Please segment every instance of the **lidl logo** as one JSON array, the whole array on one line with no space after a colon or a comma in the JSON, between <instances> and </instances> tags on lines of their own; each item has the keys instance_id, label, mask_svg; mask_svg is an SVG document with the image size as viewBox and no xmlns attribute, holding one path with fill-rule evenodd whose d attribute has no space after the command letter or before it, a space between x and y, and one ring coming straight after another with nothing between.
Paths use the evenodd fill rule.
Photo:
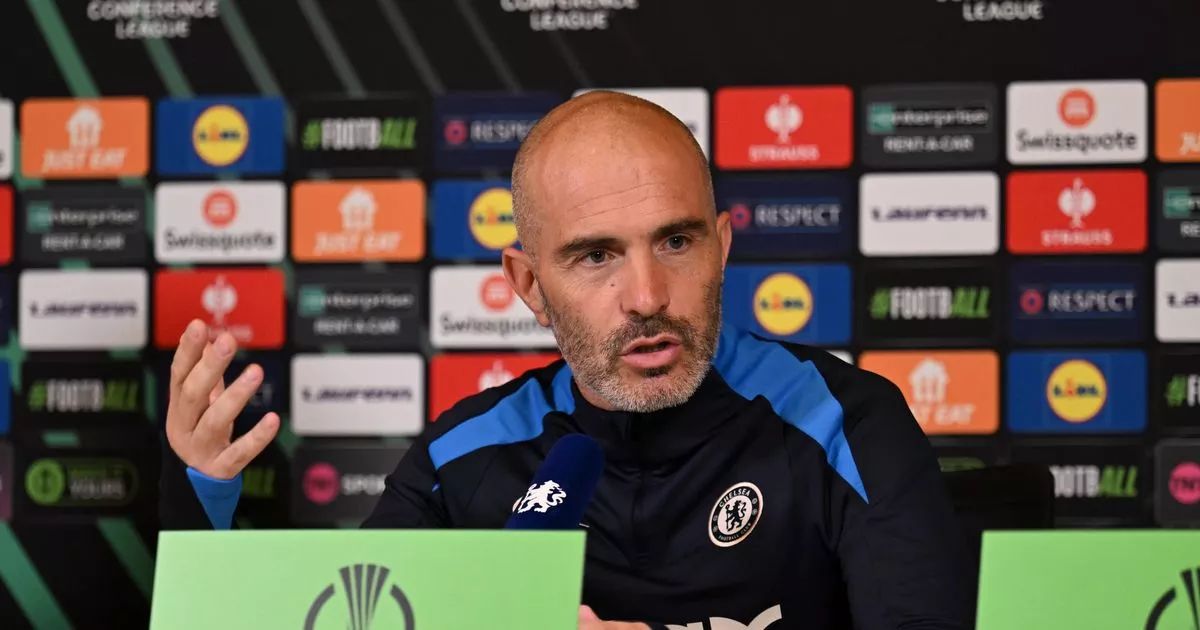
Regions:
<instances>
[{"instance_id":1,"label":"lidl logo","mask_svg":"<svg viewBox=\"0 0 1200 630\"><path fill-rule=\"evenodd\" d=\"M1127 350L1102 351L1079 350L1075 351L1019 351L1011 353L1007 365L1007 421L1010 430L1016 433L1136 433L1145 429L1147 418L1147 376L1145 355L1141 351Z\"/></svg>"},{"instance_id":2,"label":"lidl logo","mask_svg":"<svg viewBox=\"0 0 1200 630\"><path fill-rule=\"evenodd\" d=\"M812 316L813 306L812 292L804 281L791 273L776 273L763 280L755 291L754 300L754 310L756 318L760 325L774 335L787 336L797 333L808 323Z\"/></svg>"},{"instance_id":3,"label":"lidl logo","mask_svg":"<svg viewBox=\"0 0 1200 630\"><path fill-rule=\"evenodd\" d=\"M218 167L224 167L234 162L244 154L249 142L249 129L246 120L238 110L227 105L215 105L204 110L195 122L192 135L193 144L197 153L207 164Z\"/></svg>"},{"instance_id":4,"label":"lidl logo","mask_svg":"<svg viewBox=\"0 0 1200 630\"><path fill-rule=\"evenodd\" d=\"M765 336L796 342L835 346L847 343L850 335L850 311L851 281L849 267L841 264L803 264L799 265L731 265L726 270L723 292L724 318L728 324Z\"/></svg>"},{"instance_id":5,"label":"lidl logo","mask_svg":"<svg viewBox=\"0 0 1200 630\"><path fill-rule=\"evenodd\" d=\"M444 260L459 260L464 259L498 261L500 249L517 245L517 232L512 210L512 198L508 180L441 180L434 183L432 198L434 216L432 230L434 256Z\"/></svg>"},{"instance_id":6,"label":"lidl logo","mask_svg":"<svg viewBox=\"0 0 1200 630\"><path fill-rule=\"evenodd\" d=\"M254 98L231 98L163 99L156 107L156 166L160 175L187 175L225 173L252 174L278 174L283 170L284 138L283 100L271 97Z\"/></svg>"},{"instance_id":7,"label":"lidl logo","mask_svg":"<svg viewBox=\"0 0 1200 630\"><path fill-rule=\"evenodd\" d=\"M1108 386L1103 374L1095 365L1085 360L1074 359L1064 362L1054 369L1046 384L1046 397L1053 411L1063 420L1073 423L1084 423L1095 417L1106 401Z\"/></svg>"},{"instance_id":8,"label":"lidl logo","mask_svg":"<svg viewBox=\"0 0 1200 630\"><path fill-rule=\"evenodd\" d=\"M517 231L513 216L511 191L506 188L497 187L486 190L476 197L469 209L469 223L471 231L477 242L489 249L501 249L512 245L517 240Z\"/></svg>"}]
</instances>

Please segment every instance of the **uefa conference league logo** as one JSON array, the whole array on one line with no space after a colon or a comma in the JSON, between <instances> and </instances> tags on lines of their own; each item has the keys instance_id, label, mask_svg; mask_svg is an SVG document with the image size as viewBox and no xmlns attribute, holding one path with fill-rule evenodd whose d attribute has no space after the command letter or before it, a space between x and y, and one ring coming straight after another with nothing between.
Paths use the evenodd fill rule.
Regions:
<instances>
[{"instance_id":1,"label":"uefa conference league logo","mask_svg":"<svg viewBox=\"0 0 1200 630\"><path fill-rule=\"evenodd\" d=\"M379 605L392 570L380 565L360 563L339 568L342 592L345 598L345 627L349 630L369 630L374 627L376 613L380 611ZM402 625L390 625L386 627L402 630L415 630L415 620L412 606L403 591L393 583L387 591L388 599L382 599L390 609L393 603L402 617ZM319 593L310 606L304 622L304 630L314 630L323 611L337 592L336 583L330 583Z\"/></svg>"}]
</instances>

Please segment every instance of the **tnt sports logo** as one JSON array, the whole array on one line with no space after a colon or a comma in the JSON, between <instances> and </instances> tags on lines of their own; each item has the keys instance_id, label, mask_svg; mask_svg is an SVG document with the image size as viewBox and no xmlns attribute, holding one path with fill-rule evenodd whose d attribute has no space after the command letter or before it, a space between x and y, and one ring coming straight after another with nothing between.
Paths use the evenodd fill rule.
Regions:
<instances>
[{"instance_id":1,"label":"tnt sports logo","mask_svg":"<svg viewBox=\"0 0 1200 630\"><path fill-rule=\"evenodd\" d=\"M514 293L511 287L502 275L494 274L484 279L480 286L480 301L489 310L493 312L504 312L512 303L514 299Z\"/></svg>"},{"instance_id":2,"label":"tnt sports logo","mask_svg":"<svg viewBox=\"0 0 1200 630\"><path fill-rule=\"evenodd\" d=\"M1200 465L1194 462L1184 462L1179 464L1172 470L1168 483L1168 488L1171 495L1177 502L1183 505L1194 505L1200 502Z\"/></svg>"},{"instance_id":3,"label":"tnt sports logo","mask_svg":"<svg viewBox=\"0 0 1200 630\"><path fill-rule=\"evenodd\" d=\"M227 166L237 161L245 152L249 143L249 126L240 111L228 105L215 105L208 108L197 118L192 131L193 146L198 156L209 165L219 167Z\"/></svg>"},{"instance_id":4,"label":"tnt sports logo","mask_svg":"<svg viewBox=\"0 0 1200 630\"><path fill-rule=\"evenodd\" d=\"M811 319L813 312L813 297L809 286L797 276L789 273L776 273L766 278L758 287L754 295L754 313L760 325L770 333L782 336L792 335L805 327Z\"/></svg>"},{"instance_id":5,"label":"tnt sports logo","mask_svg":"<svg viewBox=\"0 0 1200 630\"><path fill-rule=\"evenodd\" d=\"M339 493L340 485L340 476L338 470L332 465L326 462L318 462L311 465L304 473L302 486L305 497L311 502L318 505L327 505L335 500Z\"/></svg>"},{"instance_id":6,"label":"tnt sports logo","mask_svg":"<svg viewBox=\"0 0 1200 630\"><path fill-rule=\"evenodd\" d=\"M402 590L394 583L386 590L390 569L384 566L372 564L356 564L342 567L338 570L344 600L341 604L341 616L325 615L334 620L317 623L327 606L333 611L340 606L331 602L337 590L335 583L330 583L316 597L310 606L305 618L304 630L312 630L319 627L343 627L355 630L370 630L374 628L395 628L399 630L415 630L415 615L411 604ZM380 598L386 592L395 606L380 606Z\"/></svg>"},{"instance_id":7,"label":"tnt sports logo","mask_svg":"<svg viewBox=\"0 0 1200 630\"><path fill-rule=\"evenodd\" d=\"M762 515L764 506L762 493L754 483L742 482L731 487L721 495L714 506L709 519L709 536L714 545L724 548L734 546L749 536Z\"/></svg>"},{"instance_id":8,"label":"tnt sports logo","mask_svg":"<svg viewBox=\"0 0 1200 630\"><path fill-rule=\"evenodd\" d=\"M1095 115L1096 109L1095 98L1087 91L1079 88L1066 91L1058 101L1058 111L1062 121L1069 126L1078 128L1088 125Z\"/></svg>"},{"instance_id":9,"label":"tnt sports logo","mask_svg":"<svg viewBox=\"0 0 1200 630\"><path fill-rule=\"evenodd\" d=\"M513 245L517 239L517 232L512 209L512 193L507 189L498 187L486 190L478 195L469 207L469 228L476 241L486 248L497 250Z\"/></svg>"},{"instance_id":10,"label":"tnt sports logo","mask_svg":"<svg viewBox=\"0 0 1200 630\"><path fill-rule=\"evenodd\" d=\"M1093 363L1085 360L1073 359L1064 362L1053 370L1046 384L1046 397L1051 408L1058 417L1068 422L1076 424L1087 422L1095 417L1104 405L1107 398L1107 384L1103 374Z\"/></svg>"},{"instance_id":11,"label":"tnt sports logo","mask_svg":"<svg viewBox=\"0 0 1200 630\"><path fill-rule=\"evenodd\" d=\"M237 203L233 195L227 191L221 190L215 190L204 198L202 208L203 215L208 224L215 228L225 228L237 217Z\"/></svg>"}]
</instances>

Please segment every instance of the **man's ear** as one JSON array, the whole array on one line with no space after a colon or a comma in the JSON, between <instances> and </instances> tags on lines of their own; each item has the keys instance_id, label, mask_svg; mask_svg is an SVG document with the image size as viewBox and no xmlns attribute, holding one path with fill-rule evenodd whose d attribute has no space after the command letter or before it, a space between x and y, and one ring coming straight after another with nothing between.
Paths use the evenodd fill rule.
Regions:
<instances>
[{"instance_id":1,"label":"man's ear","mask_svg":"<svg viewBox=\"0 0 1200 630\"><path fill-rule=\"evenodd\" d=\"M716 226L722 250L722 269L726 264L728 259L732 241L732 237L731 218L729 212L720 212L717 217Z\"/></svg>"},{"instance_id":2,"label":"man's ear","mask_svg":"<svg viewBox=\"0 0 1200 630\"><path fill-rule=\"evenodd\" d=\"M534 314L539 324L545 327L549 327L550 323L545 307L537 278L534 272L534 263L528 253L512 247L506 247L502 252L502 266L505 277L511 287Z\"/></svg>"}]
</instances>

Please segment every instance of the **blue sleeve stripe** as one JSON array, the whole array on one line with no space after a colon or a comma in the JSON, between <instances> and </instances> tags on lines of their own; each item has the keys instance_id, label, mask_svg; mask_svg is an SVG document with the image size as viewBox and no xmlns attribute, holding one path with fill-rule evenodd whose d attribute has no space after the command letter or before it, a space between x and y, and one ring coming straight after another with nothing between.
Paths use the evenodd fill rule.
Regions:
<instances>
[{"instance_id":1,"label":"blue sleeve stripe","mask_svg":"<svg viewBox=\"0 0 1200 630\"><path fill-rule=\"evenodd\" d=\"M828 463L859 495L864 501L868 500L863 482L843 430L843 410L839 401L832 395L822 375L810 361L802 361L779 344L760 340L727 327L723 330L714 364L719 373L735 392L749 400L761 395L769 402L773 410L788 424L808 435L824 449Z\"/></svg>"},{"instance_id":2,"label":"blue sleeve stripe","mask_svg":"<svg viewBox=\"0 0 1200 630\"><path fill-rule=\"evenodd\" d=\"M242 477L240 473L232 479L223 480L210 477L188 466L186 473L199 500L214 529L219 530L226 530L231 529L233 516L236 508L242 487Z\"/></svg>"},{"instance_id":3,"label":"blue sleeve stripe","mask_svg":"<svg viewBox=\"0 0 1200 630\"><path fill-rule=\"evenodd\" d=\"M569 413L574 410L574 399L570 389L571 373L565 365L553 378L552 389L555 407L551 407L537 379L531 377L518 389L501 400L488 411L467 420L431 442L429 446L429 452L435 471L447 463L472 452L489 446L516 443L534 439L543 432L543 417L555 409Z\"/></svg>"}]
</instances>

